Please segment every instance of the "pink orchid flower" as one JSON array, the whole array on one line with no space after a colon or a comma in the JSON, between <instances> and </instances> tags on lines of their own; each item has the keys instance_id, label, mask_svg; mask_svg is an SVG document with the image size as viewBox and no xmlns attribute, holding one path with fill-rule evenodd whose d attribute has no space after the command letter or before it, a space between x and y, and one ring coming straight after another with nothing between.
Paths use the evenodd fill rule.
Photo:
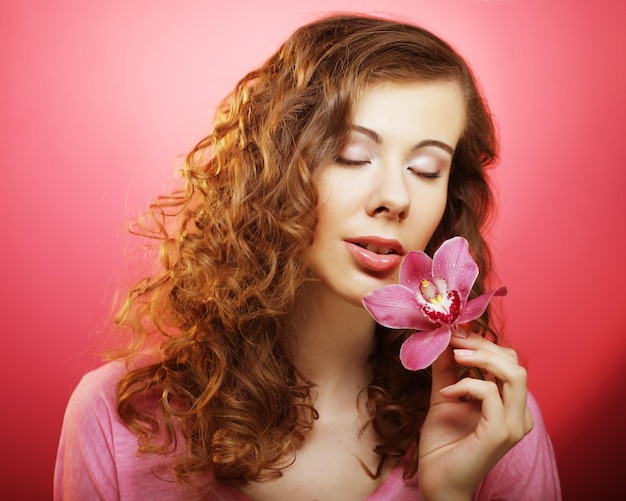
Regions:
<instances>
[{"instance_id":1,"label":"pink orchid flower","mask_svg":"<svg viewBox=\"0 0 626 501\"><path fill-rule=\"evenodd\" d=\"M502 287L468 301L468 297L479 272L478 267L469 252L468 242L463 237L454 237L444 242L435 253L432 260L425 252L413 251L408 253L400 267L400 283L381 287L366 294L363 299L364 306L379 324L393 329L412 329L417 330L403 344L400 351L400 360L408 370L419 370L430 366L449 345L452 329L457 329L459 325L479 318L484 313L492 296L503 296L507 294L506 288Z\"/></svg>"}]
</instances>

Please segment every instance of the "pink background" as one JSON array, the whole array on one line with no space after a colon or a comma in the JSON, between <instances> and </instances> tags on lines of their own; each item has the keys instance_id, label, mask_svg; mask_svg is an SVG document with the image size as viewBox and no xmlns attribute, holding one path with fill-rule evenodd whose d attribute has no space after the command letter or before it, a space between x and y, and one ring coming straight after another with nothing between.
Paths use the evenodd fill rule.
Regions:
<instances>
[{"instance_id":1,"label":"pink background","mask_svg":"<svg viewBox=\"0 0 626 501\"><path fill-rule=\"evenodd\" d=\"M262 62L295 27L327 11L346 10L398 14L435 30L463 51L479 75L499 124L502 137L502 161L495 175L501 208L492 234L500 281L511 289L505 303L508 332L530 369L530 387L539 400L557 452L565 499L609 499L623 488L622 460L625 437L626 400L623 395L626 342L625 297L626 266L619 246L623 241L626 110L626 10L622 1L521 0L517 1L319 0L310 3L281 0L222 1L217 9L208 1L109 0L105 2L4 0L0 6L0 142L2 233L2 401L0 493L8 499L49 499L56 446L66 400L83 373L98 364L97 353L106 337L110 301L125 267L129 239L125 232L126 222L172 182L179 158L208 127L214 104L244 72Z\"/></svg>"}]
</instances>

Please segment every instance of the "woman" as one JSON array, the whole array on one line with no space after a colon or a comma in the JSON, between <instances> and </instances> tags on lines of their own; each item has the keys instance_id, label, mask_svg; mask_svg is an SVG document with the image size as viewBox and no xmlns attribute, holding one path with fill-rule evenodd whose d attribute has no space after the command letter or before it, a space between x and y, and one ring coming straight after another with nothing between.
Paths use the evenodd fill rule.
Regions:
<instances>
[{"instance_id":1,"label":"woman","mask_svg":"<svg viewBox=\"0 0 626 501\"><path fill-rule=\"evenodd\" d=\"M127 363L112 362L86 376L73 394L66 415L57 464L55 494L58 499L323 499L560 499L553 451L535 402L526 392L526 373L512 350L497 345L488 312L453 336L450 346L429 369L412 372L401 366L397 352L411 332L386 329L376 323L361 304L366 292L397 281L400 261L412 249L432 253L444 240L459 235L468 240L481 272L471 294L481 294L490 269L489 251L481 232L493 204L485 170L496 159L496 141L491 117L466 63L449 45L419 27L363 16L334 16L301 27L263 66L244 77L219 108L213 131L187 157L184 190L162 198L149 211L156 226L142 230L162 239L160 270L134 285L118 315L117 322L132 333L128 349L117 355ZM492 378L458 377L462 370L481 369Z\"/></svg>"}]
</instances>

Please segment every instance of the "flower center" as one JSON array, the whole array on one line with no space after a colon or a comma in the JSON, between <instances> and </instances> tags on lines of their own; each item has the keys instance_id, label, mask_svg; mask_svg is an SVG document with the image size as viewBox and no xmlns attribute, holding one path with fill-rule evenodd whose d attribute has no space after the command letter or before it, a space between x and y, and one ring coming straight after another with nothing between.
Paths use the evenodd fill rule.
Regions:
<instances>
[{"instance_id":1,"label":"flower center","mask_svg":"<svg viewBox=\"0 0 626 501\"><path fill-rule=\"evenodd\" d=\"M437 280L438 284L436 285L428 280L424 279L421 283L417 297L422 306L423 311L433 322L441 324L453 324L458 317L461 305L460 296L457 291L447 289L446 284L444 279Z\"/></svg>"}]
</instances>

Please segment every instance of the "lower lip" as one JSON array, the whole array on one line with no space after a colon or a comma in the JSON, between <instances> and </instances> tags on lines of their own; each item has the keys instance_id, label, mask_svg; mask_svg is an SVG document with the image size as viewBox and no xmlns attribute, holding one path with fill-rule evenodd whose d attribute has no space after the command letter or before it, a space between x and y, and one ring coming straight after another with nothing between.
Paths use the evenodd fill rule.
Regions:
<instances>
[{"instance_id":1,"label":"lower lip","mask_svg":"<svg viewBox=\"0 0 626 501\"><path fill-rule=\"evenodd\" d=\"M398 254L377 254L355 244L350 242L345 242L346 246L358 263L362 265L366 269L377 272L387 272L396 268L402 262L402 256Z\"/></svg>"}]
</instances>

